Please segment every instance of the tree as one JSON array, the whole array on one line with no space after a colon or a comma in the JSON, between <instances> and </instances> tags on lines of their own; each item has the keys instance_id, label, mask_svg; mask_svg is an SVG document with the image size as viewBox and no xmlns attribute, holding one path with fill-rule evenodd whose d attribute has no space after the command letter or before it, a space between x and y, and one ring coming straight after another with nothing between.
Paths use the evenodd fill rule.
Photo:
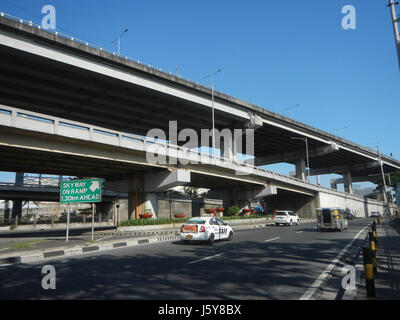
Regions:
<instances>
[{"instance_id":1,"label":"tree","mask_svg":"<svg viewBox=\"0 0 400 320\"><path fill-rule=\"evenodd\" d=\"M389 186L389 181L388 174L385 173L385 178L387 187L391 187L395 188L398 182L400 182L400 170L397 170L390 173L389 172L391 184ZM382 178L377 182L378 186L378 189L382 189L383 187L383 180Z\"/></svg>"}]
</instances>

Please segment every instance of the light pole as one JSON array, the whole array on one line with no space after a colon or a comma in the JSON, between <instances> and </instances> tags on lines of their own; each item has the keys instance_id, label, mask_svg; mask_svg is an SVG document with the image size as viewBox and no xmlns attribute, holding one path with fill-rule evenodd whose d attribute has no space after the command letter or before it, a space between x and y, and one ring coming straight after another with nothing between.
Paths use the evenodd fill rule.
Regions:
<instances>
[{"instance_id":1,"label":"light pole","mask_svg":"<svg viewBox=\"0 0 400 320\"><path fill-rule=\"evenodd\" d=\"M293 118L293 109L297 107L301 107L300 106L298 103L297 105L286 108L283 110L290 110L290 118Z\"/></svg>"},{"instance_id":2,"label":"light pole","mask_svg":"<svg viewBox=\"0 0 400 320\"><path fill-rule=\"evenodd\" d=\"M115 41L118 41L118 57L120 54L120 40L124 34L128 32L128 29L125 29L118 38L112 41L111 42L112 45Z\"/></svg>"},{"instance_id":3,"label":"light pole","mask_svg":"<svg viewBox=\"0 0 400 320\"><path fill-rule=\"evenodd\" d=\"M347 126L345 127L334 129L335 132L337 132L336 136L339 136L340 132L342 132L340 131L348 128Z\"/></svg>"},{"instance_id":4,"label":"light pole","mask_svg":"<svg viewBox=\"0 0 400 320\"><path fill-rule=\"evenodd\" d=\"M308 138L306 137L291 137L291 139L297 140L301 140L305 141L306 149L306 153L307 169L307 181L310 182L310 171L309 160L308 143Z\"/></svg>"},{"instance_id":5,"label":"light pole","mask_svg":"<svg viewBox=\"0 0 400 320\"><path fill-rule=\"evenodd\" d=\"M215 148L215 132L214 134L215 127L214 108L214 92L213 79L215 75L222 71L222 69L219 69L219 70L212 74L202 78L204 79L211 78L211 92L212 110L212 154L214 158Z\"/></svg>"},{"instance_id":6,"label":"light pole","mask_svg":"<svg viewBox=\"0 0 400 320\"><path fill-rule=\"evenodd\" d=\"M376 146L377 148L378 157L379 161L381 170L382 178L384 186L384 190L383 194L384 198L384 202L387 203L387 196L386 194L387 190L386 181L383 168L383 164L381 158L379 147L379 145Z\"/></svg>"},{"instance_id":7,"label":"light pole","mask_svg":"<svg viewBox=\"0 0 400 320\"><path fill-rule=\"evenodd\" d=\"M395 37L395 43L398 57L399 69L400 67L400 38L399 34L398 25L397 24L399 20L396 16L395 4L396 5L400 4L398 3L400 2L393 2L393 0L389 0L389 4L387 5L390 9L391 11L391 15L393 26L394 33Z\"/></svg>"}]
</instances>

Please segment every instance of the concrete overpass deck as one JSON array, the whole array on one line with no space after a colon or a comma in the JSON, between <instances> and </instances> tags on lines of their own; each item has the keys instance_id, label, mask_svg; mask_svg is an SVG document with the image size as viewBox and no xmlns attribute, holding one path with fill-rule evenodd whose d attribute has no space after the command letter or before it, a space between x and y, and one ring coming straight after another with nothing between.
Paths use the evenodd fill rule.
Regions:
<instances>
[{"instance_id":1,"label":"concrete overpass deck","mask_svg":"<svg viewBox=\"0 0 400 320\"><path fill-rule=\"evenodd\" d=\"M178 120L178 129L191 128L198 131L204 128L211 128L211 90L196 83L188 81L107 51L56 32L43 30L31 23L0 14L0 103L10 106L121 132L145 135L149 129L158 128L168 132L168 120ZM351 172L353 177L368 177L368 175L380 173L380 164L376 152L307 125L287 118L226 94L215 92L215 124L217 129L230 128L246 128L254 115L260 118L263 124L255 132L254 154L258 165L284 162L296 164L299 159L305 157L304 142L290 138L294 136L308 137L311 173L316 174ZM386 172L400 168L400 162L382 154L383 167ZM110 174L117 173L114 166L108 169ZM247 142L243 139L243 151Z\"/></svg>"},{"instance_id":2,"label":"concrete overpass deck","mask_svg":"<svg viewBox=\"0 0 400 320\"><path fill-rule=\"evenodd\" d=\"M190 171L190 180L189 185L202 188L217 189L232 187L241 187L245 189L261 189L267 186L273 186L283 190L304 194L312 197L321 191L339 196L351 196L346 193L316 185L291 177L267 170L238 161L210 155L160 141L156 142L140 136L77 122L66 119L41 114L8 106L0 105L0 170L77 176L87 176L104 178L110 181L120 181L146 174L157 172L164 172L179 169ZM156 144L160 146L158 153L173 157L179 155L179 160L187 160L187 164L178 163L152 164L147 161L146 154Z\"/></svg>"}]
</instances>

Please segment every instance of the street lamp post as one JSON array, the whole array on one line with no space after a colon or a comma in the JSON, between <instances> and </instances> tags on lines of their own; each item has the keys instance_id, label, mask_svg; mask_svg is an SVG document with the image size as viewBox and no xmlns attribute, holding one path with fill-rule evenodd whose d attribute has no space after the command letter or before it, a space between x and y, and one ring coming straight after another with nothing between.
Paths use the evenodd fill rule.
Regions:
<instances>
[{"instance_id":1,"label":"street lamp post","mask_svg":"<svg viewBox=\"0 0 400 320\"><path fill-rule=\"evenodd\" d=\"M336 136L339 136L341 131L341 130L348 129L347 125L346 127L345 127L334 129L335 132L337 132Z\"/></svg>"},{"instance_id":2,"label":"street lamp post","mask_svg":"<svg viewBox=\"0 0 400 320\"><path fill-rule=\"evenodd\" d=\"M297 140L301 140L305 141L306 149L306 153L307 169L307 181L310 182L310 172L309 159L308 142L308 138L306 137L291 137L291 139Z\"/></svg>"},{"instance_id":3,"label":"street lamp post","mask_svg":"<svg viewBox=\"0 0 400 320\"><path fill-rule=\"evenodd\" d=\"M384 174L383 165L381 158L379 147L379 145L377 145L377 149L378 157L380 165L382 177L383 182L384 186L384 190L383 194L384 198L384 202L387 203L387 192L386 179Z\"/></svg>"},{"instance_id":4,"label":"street lamp post","mask_svg":"<svg viewBox=\"0 0 400 320\"><path fill-rule=\"evenodd\" d=\"M110 42L113 44L116 41L118 41L118 57L120 54L120 40L124 34L128 32L128 29L125 29L118 38Z\"/></svg>"},{"instance_id":5,"label":"street lamp post","mask_svg":"<svg viewBox=\"0 0 400 320\"><path fill-rule=\"evenodd\" d=\"M398 26L397 24L399 20L398 19L396 15L396 11L395 6L399 4L399 2L394 2L393 0L389 0L389 2L388 6L390 9L391 13L391 17L393 25L394 34L395 38L396 51L397 51L399 67L400 69L400 38Z\"/></svg>"},{"instance_id":6,"label":"street lamp post","mask_svg":"<svg viewBox=\"0 0 400 320\"><path fill-rule=\"evenodd\" d=\"M290 118L293 118L293 109L297 107L301 107L300 106L298 103L297 105L286 108L283 110L290 110Z\"/></svg>"},{"instance_id":7,"label":"street lamp post","mask_svg":"<svg viewBox=\"0 0 400 320\"><path fill-rule=\"evenodd\" d=\"M214 92L213 79L215 75L222 71L220 68L218 71L212 74L202 78L204 79L211 78L211 93L212 111L212 154L214 157L215 153L215 131L214 133L215 127L214 106Z\"/></svg>"}]
</instances>

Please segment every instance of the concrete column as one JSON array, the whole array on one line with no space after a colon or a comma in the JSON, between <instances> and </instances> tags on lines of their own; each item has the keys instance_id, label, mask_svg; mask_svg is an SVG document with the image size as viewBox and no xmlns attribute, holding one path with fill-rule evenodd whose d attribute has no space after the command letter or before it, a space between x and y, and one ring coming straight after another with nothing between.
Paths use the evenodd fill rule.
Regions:
<instances>
[{"instance_id":1,"label":"concrete column","mask_svg":"<svg viewBox=\"0 0 400 320\"><path fill-rule=\"evenodd\" d=\"M158 214L157 195L157 193L150 192L146 192L145 195L145 203L144 201L145 210L150 210L153 215L152 218L157 218Z\"/></svg>"},{"instance_id":2,"label":"concrete column","mask_svg":"<svg viewBox=\"0 0 400 320\"><path fill-rule=\"evenodd\" d=\"M10 219L10 210L11 212L10 206L11 202L10 204L11 201L9 200L5 200L4 213L4 219Z\"/></svg>"},{"instance_id":3,"label":"concrete column","mask_svg":"<svg viewBox=\"0 0 400 320\"><path fill-rule=\"evenodd\" d=\"M343 176L344 182L344 188L345 192L349 193L353 194L352 181L351 173L350 172L346 172Z\"/></svg>"},{"instance_id":4,"label":"concrete column","mask_svg":"<svg viewBox=\"0 0 400 320\"><path fill-rule=\"evenodd\" d=\"M13 200L12 217L13 219L17 217L20 218L22 217L22 200ZM24 173L21 173L17 172L15 176L15 186L23 186L24 182Z\"/></svg>"},{"instance_id":5,"label":"concrete column","mask_svg":"<svg viewBox=\"0 0 400 320\"><path fill-rule=\"evenodd\" d=\"M15 185L18 186L23 186L24 182L24 173L19 173L17 172L15 176Z\"/></svg>"},{"instance_id":6,"label":"concrete column","mask_svg":"<svg viewBox=\"0 0 400 320\"><path fill-rule=\"evenodd\" d=\"M305 159L301 159L297 161L296 161L295 165L296 169L296 178L301 180L306 181L306 163Z\"/></svg>"},{"instance_id":7,"label":"concrete column","mask_svg":"<svg viewBox=\"0 0 400 320\"><path fill-rule=\"evenodd\" d=\"M226 141L225 143L225 139L223 139L223 143L220 145L221 155L222 158L225 158L231 161L235 160L236 156L235 157L234 146L233 141Z\"/></svg>"}]
</instances>

